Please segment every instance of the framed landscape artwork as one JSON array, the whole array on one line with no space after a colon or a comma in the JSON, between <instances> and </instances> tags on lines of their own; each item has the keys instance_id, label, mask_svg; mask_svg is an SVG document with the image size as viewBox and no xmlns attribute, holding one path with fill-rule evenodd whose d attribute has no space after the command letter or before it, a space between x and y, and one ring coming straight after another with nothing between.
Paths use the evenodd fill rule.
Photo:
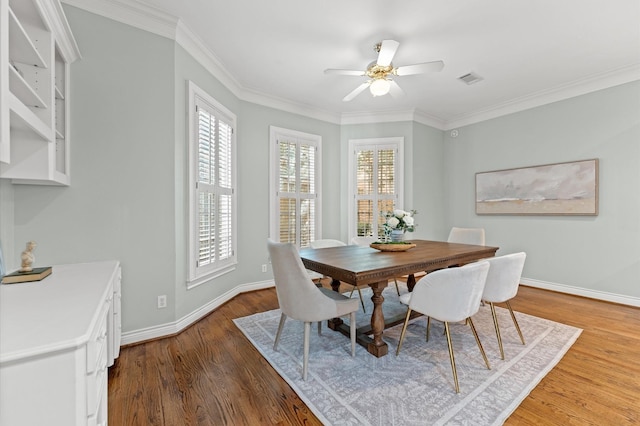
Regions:
<instances>
[{"instance_id":1,"label":"framed landscape artwork","mask_svg":"<svg viewBox=\"0 0 640 426\"><path fill-rule=\"evenodd\" d=\"M527 167L476 173L476 213L480 215L598 215L598 159L586 160Z\"/></svg>"}]
</instances>

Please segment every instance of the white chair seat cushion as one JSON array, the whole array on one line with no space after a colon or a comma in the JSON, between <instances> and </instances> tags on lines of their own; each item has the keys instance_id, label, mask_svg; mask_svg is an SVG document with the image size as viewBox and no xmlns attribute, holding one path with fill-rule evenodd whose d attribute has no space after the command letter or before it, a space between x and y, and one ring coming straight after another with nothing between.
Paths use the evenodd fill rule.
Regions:
<instances>
[{"instance_id":1,"label":"white chair seat cushion","mask_svg":"<svg viewBox=\"0 0 640 426\"><path fill-rule=\"evenodd\" d=\"M412 295L412 293L404 293L406 294L402 294L399 299L402 304L408 305Z\"/></svg>"},{"instance_id":2,"label":"white chair seat cushion","mask_svg":"<svg viewBox=\"0 0 640 426\"><path fill-rule=\"evenodd\" d=\"M337 305L337 312L336 316L342 316L346 315L354 310L358 310L359 300L350 298L338 292L325 288L319 288L320 291L326 296L336 301Z\"/></svg>"}]
</instances>

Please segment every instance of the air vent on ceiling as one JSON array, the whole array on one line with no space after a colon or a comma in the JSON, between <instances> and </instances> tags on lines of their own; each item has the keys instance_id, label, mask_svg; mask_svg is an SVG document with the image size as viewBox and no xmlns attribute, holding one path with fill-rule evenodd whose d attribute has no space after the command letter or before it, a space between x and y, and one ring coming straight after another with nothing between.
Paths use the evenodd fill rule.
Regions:
<instances>
[{"instance_id":1,"label":"air vent on ceiling","mask_svg":"<svg viewBox=\"0 0 640 426\"><path fill-rule=\"evenodd\" d=\"M476 74L472 73L468 73L464 75L457 78L468 85L470 85L478 82L480 81L484 79L480 76Z\"/></svg>"}]
</instances>

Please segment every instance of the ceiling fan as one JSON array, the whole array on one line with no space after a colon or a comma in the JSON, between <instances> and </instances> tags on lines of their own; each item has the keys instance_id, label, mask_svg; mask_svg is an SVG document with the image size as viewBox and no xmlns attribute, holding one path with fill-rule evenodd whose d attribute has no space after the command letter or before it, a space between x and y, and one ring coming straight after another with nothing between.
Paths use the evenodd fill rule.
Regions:
<instances>
[{"instance_id":1,"label":"ceiling fan","mask_svg":"<svg viewBox=\"0 0 640 426\"><path fill-rule=\"evenodd\" d=\"M390 92L393 95L398 95L404 92L392 78L392 76L402 76L441 71L445 64L440 60L398 67L394 67L391 62L399 46L399 42L392 40L383 40L383 42L375 44L374 49L378 54L377 60L368 65L367 69L363 71L357 70L331 69L326 69L324 74L335 74L355 76L365 76L370 79L359 86L343 98L344 103L350 101L367 88L369 88L372 96L383 96Z\"/></svg>"}]
</instances>

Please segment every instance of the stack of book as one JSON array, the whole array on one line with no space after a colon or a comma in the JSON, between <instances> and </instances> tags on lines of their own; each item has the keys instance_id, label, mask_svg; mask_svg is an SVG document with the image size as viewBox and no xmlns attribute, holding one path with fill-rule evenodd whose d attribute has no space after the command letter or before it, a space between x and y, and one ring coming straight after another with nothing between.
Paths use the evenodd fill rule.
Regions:
<instances>
[{"instance_id":1,"label":"stack of book","mask_svg":"<svg viewBox=\"0 0 640 426\"><path fill-rule=\"evenodd\" d=\"M52 267L42 267L34 268L28 272L22 272L18 271L5 275L2 279L2 284L6 284L26 282L39 281L43 279L52 273Z\"/></svg>"}]
</instances>

